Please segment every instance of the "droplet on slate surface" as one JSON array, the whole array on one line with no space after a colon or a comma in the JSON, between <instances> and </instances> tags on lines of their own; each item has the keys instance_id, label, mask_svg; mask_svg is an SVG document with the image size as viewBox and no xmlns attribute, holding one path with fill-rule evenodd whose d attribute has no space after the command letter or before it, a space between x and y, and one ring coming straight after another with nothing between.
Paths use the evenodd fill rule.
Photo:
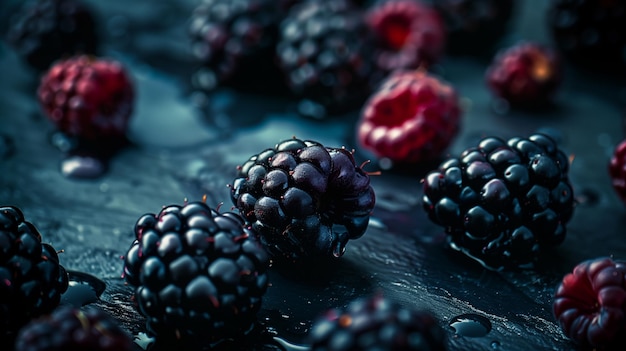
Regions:
<instances>
[{"instance_id":1,"label":"droplet on slate surface","mask_svg":"<svg viewBox=\"0 0 626 351\"><path fill-rule=\"evenodd\" d=\"M460 336L471 337L480 337L484 336L490 332L491 328L491 322L485 317L480 315L474 314L463 314L453 318L448 325L455 330L455 334Z\"/></svg>"}]
</instances>

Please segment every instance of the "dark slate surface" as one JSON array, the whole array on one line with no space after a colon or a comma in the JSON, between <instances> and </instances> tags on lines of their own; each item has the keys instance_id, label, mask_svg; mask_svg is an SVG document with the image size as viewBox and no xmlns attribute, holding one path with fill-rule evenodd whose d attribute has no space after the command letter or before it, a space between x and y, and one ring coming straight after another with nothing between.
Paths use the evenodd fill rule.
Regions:
<instances>
[{"instance_id":1,"label":"dark slate surface","mask_svg":"<svg viewBox=\"0 0 626 351\"><path fill-rule=\"evenodd\" d=\"M0 204L18 206L55 248L64 250L60 261L68 269L92 274L108 284L96 305L109 311L135 336L144 330L142 319L131 306L131 291L121 279L122 257L132 240L132 227L141 214L158 212L162 206L206 197L209 205L230 208L227 184L233 179L236 166L255 153L293 135L319 141L329 146L356 147L353 135L356 113L335 120L315 121L296 116L293 100L223 91L216 98L216 106L208 113L201 113L195 106L186 84L194 67L185 33L186 21L195 1L134 1L131 7L123 0L105 1L89 1L98 14L105 37L104 55L123 61L133 76L138 94L129 136L134 145L114 156L105 175L91 180L68 179L60 173L62 155L50 142L52 128L39 110L34 93L38 79L3 42L0 47ZM271 283L258 319L265 337L256 342L256 349L299 349L313 318L327 307L342 306L354 298L380 291L404 305L432 310L448 333L451 350L571 350L575 347L563 337L551 313L552 294L560 278L582 260L607 255L626 257L625 209L610 186L606 165L614 147L623 137L623 108L626 92L623 79L595 75L567 65L565 81L553 107L545 111L495 113L482 79L487 62L466 58L446 58L437 71L456 86L465 103L463 131L449 151L456 154L485 135L496 135L506 138L543 129L560 136L562 148L574 157L570 175L579 202L565 241L535 270L516 272L493 272L445 248L442 230L429 222L420 206L422 169L406 173L387 171L372 180L378 200L368 232L360 239L349 243L346 254L337 264L308 272L290 272L271 269ZM544 18L545 2L522 2L505 45L525 39L549 44ZM489 325L467 322L459 324L459 317L466 315ZM0 14L18 1L5 1ZM370 157L357 151L357 162Z\"/></svg>"}]
</instances>

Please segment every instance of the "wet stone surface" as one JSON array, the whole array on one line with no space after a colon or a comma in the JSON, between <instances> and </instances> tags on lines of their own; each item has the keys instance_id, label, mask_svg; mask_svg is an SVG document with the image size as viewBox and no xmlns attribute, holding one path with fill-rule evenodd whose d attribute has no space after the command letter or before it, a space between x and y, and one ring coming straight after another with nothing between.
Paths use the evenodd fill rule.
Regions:
<instances>
[{"instance_id":1,"label":"wet stone surface","mask_svg":"<svg viewBox=\"0 0 626 351\"><path fill-rule=\"evenodd\" d=\"M188 82L194 67L185 35L186 19L196 1L149 2L103 1L88 1L98 13L103 25L105 55L122 61L133 76L138 93L128 137L131 144L100 165L98 160L66 155L49 137L55 133L40 111L34 95L38 79L4 43L0 43L0 204L20 206L28 220L37 225L45 240L61 251L60 262L69 270L86 273L97 280L78 279L64 302L79 305L93 303L115 316L128 331L137 337L145 333L144 320L134 307L131 288L121 279L123 256L132 241L135 221L145 213L157 213L163 206L206 198L209 205L231 208L228 185L234 178L236 167L256 153L294 135L301 139L314 139L328 146L355 148L354 125L358 112L323 122L297 116L297 102L280 96L263 96L223 89L207 102L190 93ZM567 78L553 106L544 111L526 112L496 108L482 80L488 62L450 56L441 64L440 73L457 88L464 100L465 112L462 130L449 152L456 154L485 135L523 136L540 129L557 134L562 148L573 157L570 176L578 202L565 242L553 251L534 270L494 272L446 247L443 229L430 222L421 207L421 179L429 168L390 169L371 179L378 198L368 230L362 238L349 242L344 256L338 262L295 271L273 267L270 272L271 284L265 297L251 345L218 344L215 349L306 350L304 340L314 318L328 307L344 306L354 298L381 292L401 304L432 310L448 334L450 350L572 350L576 348L563 336L551 313L552 295L560 278L582 260L602 256L626 257L626 242L622 228L626 225L626 210L612 190L606 169L612 149L623 137L619 82L566 67ZM550 42L545 33L531 23L542 23L541 11L521 7L507 44L522 39ZM372 157L357 148L357 164Z\"/></svg>"}]
</instances>

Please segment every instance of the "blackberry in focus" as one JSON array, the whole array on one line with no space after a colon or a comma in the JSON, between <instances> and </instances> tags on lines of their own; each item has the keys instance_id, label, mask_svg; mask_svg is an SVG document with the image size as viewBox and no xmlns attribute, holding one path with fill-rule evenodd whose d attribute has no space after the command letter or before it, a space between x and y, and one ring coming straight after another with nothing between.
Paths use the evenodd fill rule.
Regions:
<instances>
[{"instance_id":1,"label":"blackberry in focus","mask_svg":"<svg viewBox=\"0 0 626 351\"><path fill-rule=\"evenodd\" d=\"M594 350L621 350L626 342L626 308L624 304L626 297L626 262L605 257L600 257L579 263L572 272L565 275L555 292L553 304L553 313L564 334L579 345Z\"/></svg>"},{"instance_id":2,"label":"blackberry in focus","mask_svg":"<svg viewBox=\"0 0 626 351\"><path fill-rule=\"evenodd\" d=\"M7 34L7 41L26 62L39 71L43 71L50 67L57 60L80 54L90 54L95 55L98 47L98 37L95 20L90 10L81 1L75 0L39 0L35 2L26 2L22 9L11 18L10 27Z\"/></svg>"},{"instance_id":3,"label":"blackberry in focus","mask_svg":"<svg viewBox=\"0 0 626 351\"><path fill-rule=\"evenodd\" d=\"M618 196L622 201L626 203L626 141L622 141L621 143L617 145L610 160L609 167L609 175L612 181L612 185Z\"/></svg>"},{"instance_id":4,"label":"blackberry in focus","mask_svg":"<svg viewBox=\"0 0 626 351\"><path fill-rule=\"evenodd\" d=\"M13 332L34 318L50 312L59 304L61 296L68 288L68 277L64 268L60 265L56 250L50 245L42 242L41 235L34 225L24 219L24 215L19 208L12 206L0 206L0 334L4 333Z\"/></svg>"},{"instance_id":5,"label":"blackberry in focus","mask_svg":"<svg viewBox=\"0 0 626 351\"><path fill-rule=\"evenodd\" d=\"M428 0L440 14L444 21L447 32L447 39L446 52L456 55L490 56L500 40L507 33L515 9L516 1L512 0Z\"/></svg>"},{"instance_id":6,"label":"blackberry in focus","mask_svg":"<svg viewBox=\"0 0 626 351\"><path fill-rule=\"evenodd\" d=\"M328 310L314 321L308 339L312 351L346 351L369 350L442 351L447 351L445 333L431 312L409 309L399 305L381 296L367 297L353 300L345 309L337 308Z\"/></svg>"},{"instance_id":7,"label":"blackberry in focus","mask_svg":"<svg viewBox=\"0 0 626 351\"><path fill-rule=\"evenodd\" d=\"M231 212L220 213L201 202L191 202L183 206L173 205L165 207L157 214L145 214L138 219L134 230L136 238L125 256L124 275L127 282L135 288L134 298L142 315L146 317L147 328L159 341L188 343L192 345L206 345L230 338L241 338L254 326L268 282L267 270L269 265L269 259L265 250L257 240L255 234L238 214Z\"/></svg>"},{"instance_id":8,"label":"blackberry in focus","mask_svg":"<svg viewBox=\"0 0 626 351\"><path fill-rule=\"evenodd\" d=\"M512 138L506 141L496 137L483 138L478 145L467 149L458 157L448 159L425 177L423 187L423 205L431 220L445 228L449 245L454 249L462 252L491 269L516 268L531 268L537 263L542 252L561 243L566 235L566 225L573 213L575 203L572 187L568 179L569 159L551 138L542 134L534 134L527 138Z\"/></svg>"},{"instance_id":9,"label":"blackberry in focus","mask_svg":"<svg viewBox=\"0 0 626 351\"><path fill-rule=\"evenodd\" d=\"M562 78L561 65L558 55L550 48L535 43L525 42L513 46L502 51L496 56L486 72L486 82L493 94L505 100L511 105L519 107L535 107L544 105L550 101L560 84Z\"/></svg>"},{"instance_id":10,"label":"blackberry in focus","mask_svg":"<svg viewBox=\"0 0 626 351\"><path fill-rule=\"evenodd\" d=\"M130 337L111 316L99 309L88 309L82 310L67 306L63 306L58 308L49 315L34 320L21 329L16 340L15 351L56 351L79 350L106 351L130 351L134 349L132 341Z\"/></svg>"},{"instance_id":11,"label":"blackberry in focus","mask_svg":"<svg viewBox=\"0 0 626 351\"><path fill-rule=\"evenodd\" d=\"M422 71L399 71L387 78L365 104L361 118L357 125L357 139L362 147L372 152L379 158L386 158L396 163L412 164L436 159L451 144L460 129L461 111L458 96L453 87L434 76Z\"/></svg>"},{"instance_id":12,"label":"blackberry in focus","mask_svg":"<svg viewBox=\"0 0 626 351\"><path fill-rule=\"evenodd\" d=\"M304 261L315 258L333 258L342 256L349 240L361 237L366 231L375 202L375 195L370 183L369 175L360 167L356 165L352 153L343 148L330 148L309 140L305 141L294 138L283 141L253 156L240 167L231 188L232 201L246 219L258 233L261 241L275 259L289 262Z\"/></svg>"},{"instance_id":13,"label":"blackberry in focus","mask_svg":"<svg viewBox=\"0 0 626 351\"><path fill-rule=\"evenodd\" d=\"M626 2L619 0L583 0L579 1L559 0L552 0L548 12L548 20L555 43L568 58L577 63L593 70L613 72L617 70L626 73Z\"/></svg>"},{"instance_id":14,"label":"blackberry in focus","mask_svg":"<svg viewBox=\"0 0 626 351\"><path fill-rule=\"evenodd\" d=\"M350 111L359 107L364 101L371 90L374 82L382 77L373 67L373 45L370 33L365 23L363 11L347 0L322 0L301 2L293 6L281 23L279 41L277 45L277 61L289 89L293 93L304 102L314 105L317 112L310 114L321 118Z\"/></svg>"},{"instance_id":15,"label":"blackberry in focus","mask_svg":"<svg viewBox=\"0 0 626 351\"><path fill-rule=\"evenodd\" d=\"M438 61L444 52L446 37L444 26L437 12L426 4L412 0L388 0L371 7L366 14L367 23L374 35L376 45L375 60L379 69L387 73L397 70L408 69L416 69L420 67L427 67Z\"/></svg>"}]
</instances>

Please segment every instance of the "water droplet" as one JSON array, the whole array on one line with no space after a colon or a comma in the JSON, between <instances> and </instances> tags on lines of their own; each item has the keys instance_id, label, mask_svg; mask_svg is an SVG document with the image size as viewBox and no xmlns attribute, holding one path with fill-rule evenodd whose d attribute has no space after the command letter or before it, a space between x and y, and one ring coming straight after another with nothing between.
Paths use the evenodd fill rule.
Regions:
<instances>
[{"instance_id":1,"label":"water droplet","mask_svg":"<svg viewBox=\"0 0 626 351\"><path fill-rule=\"evenodd\" d=\"M333 256L338 258L342 256L344 254L345 250L345 246L343 243L339 242L335 245L335 246L333 250Z\"/></svg>"},{"instance_id":2,"label":"water droplet","mask_svg":"<svg viewBox=\"0 0 626 351\"><path fill-rule=\"evenodd\" d=\"M105 163L101 160L94 157L73 155L75 156L70 156L63 160L61 166L61 171L63 175L69 178L94 178L102 175L106 171Z\"/></svg>"},{"instance_id":3,"label":"water droplet","mask_svg":"<svg viewBox=\"0 0 626 351\"><path fill-rule=\"evenodd\" d=\"M89 274L81 272L68 270L69 283L68 288L61 298L61 304L67 304L76 307L80 307L97 301L104 291L107 285L101 280Z\"/></svg>"},{"instance_id":4,"label":"water droplet","mask_svg":"<svg viewBox=\"0 0 626 351\"><path fill-rule=\"evenodd\" d=\"M495 350L500 348L501 345L499 341L495 341L495 340L491 342L491 348Z\"/></svg>"},{"instance_id":5,"label":"water droplet","mask_svg":"<svg viewBox=\"0 0 626 351\"><path fill-rule=\"evenodd\" d=\"M471 337L481 337L486 335L491 329L491 322L486 318L482 316L475 314L465 314L454 317L449 324L450 327L454 329L456 334L460 336Z\"/></svg>"}]
</instances>

